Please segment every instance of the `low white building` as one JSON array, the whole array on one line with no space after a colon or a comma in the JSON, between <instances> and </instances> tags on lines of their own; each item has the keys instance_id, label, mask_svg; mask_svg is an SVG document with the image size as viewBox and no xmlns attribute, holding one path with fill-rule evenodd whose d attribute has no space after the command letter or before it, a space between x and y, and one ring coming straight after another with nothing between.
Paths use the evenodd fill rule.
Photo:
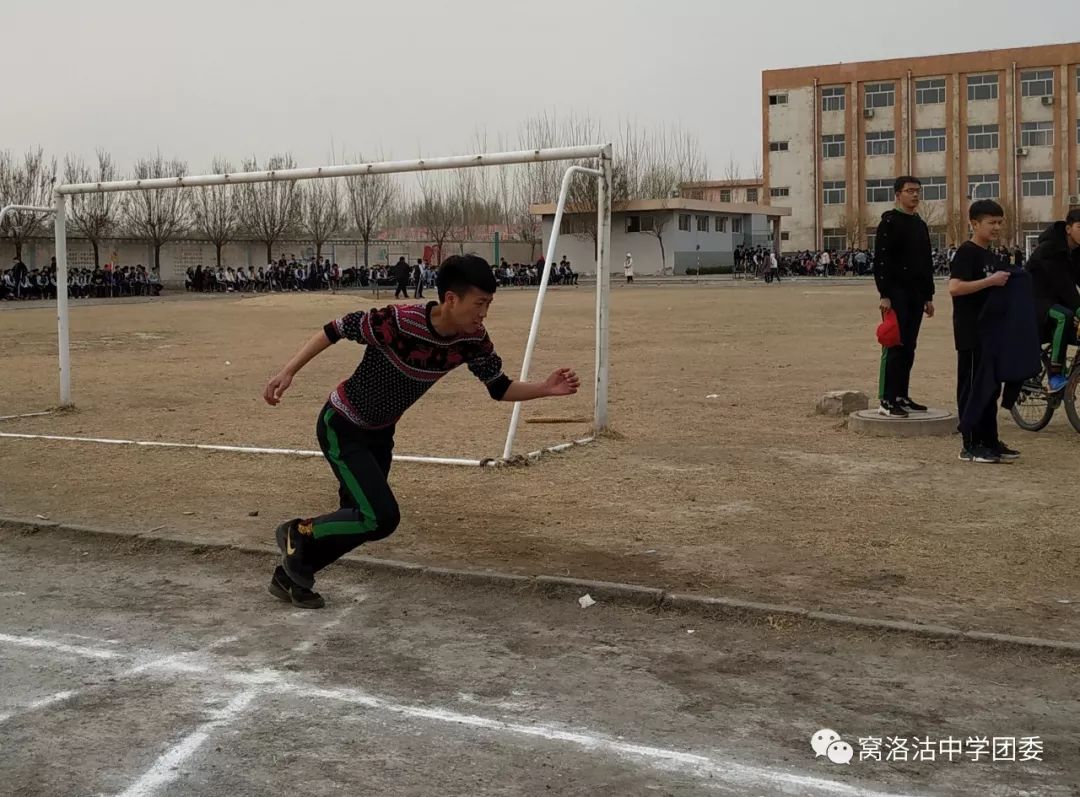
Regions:
<instances>
[{"instance_id":1,"label":"low white building","mask_svg":"<svg viewBox=\"0 0 1080 797\"><path fill-rule=\"evenodd\" d=\"M752 204L721 203L683 198L617 201L612 210L612 272L620 275L626 253L632 254L635 274L684 274L697 268L729 267L733 265L735 248L740 245L776 247L779 242L780 219L791 214L790 208ZM579 211L567 208L565 212L555 255L557 261L565 256L578 273L595 273L595 210ZM531 211L542 218L543 252L550 240L556 207L553 203L532 206Z\"/></svg>"}]
</instances>

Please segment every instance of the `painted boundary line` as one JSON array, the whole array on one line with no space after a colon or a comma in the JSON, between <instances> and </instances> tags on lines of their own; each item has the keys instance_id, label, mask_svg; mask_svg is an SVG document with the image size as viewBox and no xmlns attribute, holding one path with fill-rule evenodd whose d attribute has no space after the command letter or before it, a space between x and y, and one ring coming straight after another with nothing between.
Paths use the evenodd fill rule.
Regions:
<instances>
[{"instance_id":1,"label":"painted boundary line","mask_svg":"<svg viewBox=\"0 0 1080 797\"><path fill-rule=\"evenodd\" d=\"M613 604L648 609L663 609L709 617L741 619L780 616L860 630L897 633L932 639L953 640L1050 651L1074 655L1080 654L1080 642L959 629L942 625L864 617L845 614L810 610L792 605L764 603L721 596L717 597L665 591L661 589L622 583L542 575L538 576L437 567L395 560L348 555L339 561L342 565L367 571L426 576L431 578L520 591L536 591L551 596L579 598L584 592ZM25 532L46 531L143 541L192 549L222 549L265 555L279 555L274 543L254 544L230 544L209 536L192 534L124 531L44 520L0 516L0 527Z\"/></svg>"}]
</instances>

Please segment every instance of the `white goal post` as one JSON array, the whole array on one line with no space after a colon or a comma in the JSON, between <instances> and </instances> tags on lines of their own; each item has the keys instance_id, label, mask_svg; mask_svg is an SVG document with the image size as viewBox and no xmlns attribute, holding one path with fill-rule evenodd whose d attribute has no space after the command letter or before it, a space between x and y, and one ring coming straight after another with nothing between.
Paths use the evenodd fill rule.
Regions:
<instances>
[{"instance_id":1,"label":"white goal post","mask_svg":"<svg viewBox=\"0 0 1080 797\"><path fill-rule=\"evenodd\" d=\"M597 178L597 263L593 434L607 426L611 211L612 145L603 144L469 155L252 172L59 185L54 190L54 206L50 208L9 207L0 212L0 216L11 209L54 213L57 296L57 316L61 406L72 406L71 372L67 286L67 197L82 194L141 191L220 185L289 181L414 172L559 161L595 160L600 168L569 167L564 176L523 362L521 379L527 378L557 242L559 228L572 178L578 173ZM502 458L510 459L520 414L520 405L515 403ZM413 461L426 461L453 464L490 464L493 460L463 460L434 457L407 457ZM564 443L545 450L563 450L574 443Z\"/></svg>"}]
</instances>

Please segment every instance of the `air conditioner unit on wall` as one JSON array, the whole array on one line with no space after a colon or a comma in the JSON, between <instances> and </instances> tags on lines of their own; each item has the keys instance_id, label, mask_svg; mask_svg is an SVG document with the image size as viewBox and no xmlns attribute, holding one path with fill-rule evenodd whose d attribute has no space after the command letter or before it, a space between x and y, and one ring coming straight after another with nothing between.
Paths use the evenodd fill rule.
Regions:
<instances>
[{"instance_id":1,"label":"air conditioner unit on wall","mask_svg":"<svg viewBox=\"0 0 1080 797\"><path fill-rule=\"evenodd\" d=\"M1068 198L1068 204L1071 206L1080 206L1080 195L1070 195Z\"/></svg>"},{"instance_id":2,"label":"air conditioner unit on wall","mask_svg":"<svg viewBox=\"0 0 1080 797\"><path fill-rule=\"evenodd\" d=\"M1042 105L1047 106L1052 106L1054 103L1054 96L1042 96L1041 99Z\"/></svg>"},{"instance_id":3,"label":"air conditioner unit on wall","mask_svg":"<svg viewBox=\"0 0 1080 797\"><path fill-rule=\"evenodd\" d=\"M1021 157L1026 156L1030 153L1027 147L1018 147L1016 150L1016 155Z\"/></svg>"},{"instance_id":4,"label":"air conditioner unit on wall","mask_svg":"<svg viewBox=\"0 0 1080 797\"><path fill-rule=\"evenodd\" d=\"M875 110L872 108L865 108L863 111L863 117L867 119L872 119L875 115Z\"/></svg>"}]
</instances>

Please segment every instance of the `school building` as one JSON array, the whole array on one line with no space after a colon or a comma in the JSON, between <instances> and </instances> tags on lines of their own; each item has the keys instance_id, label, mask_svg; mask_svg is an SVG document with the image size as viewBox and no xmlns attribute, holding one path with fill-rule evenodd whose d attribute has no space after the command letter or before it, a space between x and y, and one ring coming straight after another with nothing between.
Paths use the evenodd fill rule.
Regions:
<instances>
[{"instance_id":1,"label":"school building","mask_svg":"<svg viewBox=\"0 0 1080 797\"><path fill-rule=\"evenodd\" d=\"M740 245L772 247L779 230L780 220L791 213L790 208L747 203L726 203L673 197L660 199L645 199L614 202L612 210L611 259L612 274L619 275L627 252L633 256L635 273L639 275L684 274L690 270L733 266L735 248ZM556 261L566 256L578 273L594 274L596 269L594 241L596 210L577 210L566 208L555 255ZM531 205L531 212L542 219L543 252L546 252L553 228L556 204Z\"/></svg>"},{"instance_id":2,"label":"school building","mask_svg":"<svg viewBox=\"0 0 1080 797\"><path fill-rule=\"evenodd\" d=\"M762 77L763 200L791 205L794 212L781 223L781 247L784 251L873 245L873 231L882 213L894 204L893 181L899 174L913 174L923 180L923 215L941 247L967 238L966 213L970 198L994 198L1006 208L1008 242L1031 245L1040 231L1080 202L1080 43L764 71Z\"/></svg>"}]
</instances>

